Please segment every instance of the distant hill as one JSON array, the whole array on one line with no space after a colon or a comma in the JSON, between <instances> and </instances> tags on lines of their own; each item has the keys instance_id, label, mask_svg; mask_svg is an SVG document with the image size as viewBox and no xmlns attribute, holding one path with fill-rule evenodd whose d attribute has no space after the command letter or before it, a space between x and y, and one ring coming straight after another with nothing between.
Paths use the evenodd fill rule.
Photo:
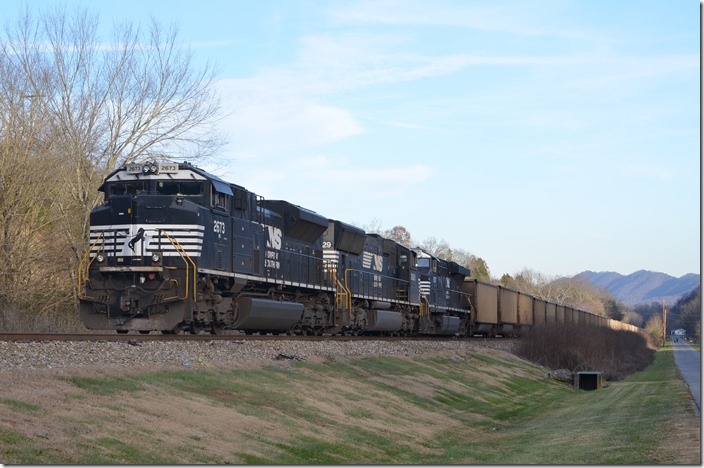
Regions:
<instances>
[{"instance_id":1,"label":"distant hill","mask_svg":"<svg viewBox=\"0 0 704 468\"><path fill-rule=\"evenodd\" d=\"M605 288L618 300L628 305L659 303L664 301L666 305L673 305L681 296L690 292L700 284L700 274L690 273L678 278L659 272L641 270L625 276L615 272L599 272L585 271L575 276L575 278L582 278L594 285Z\"/></svg>"}]
</instances>

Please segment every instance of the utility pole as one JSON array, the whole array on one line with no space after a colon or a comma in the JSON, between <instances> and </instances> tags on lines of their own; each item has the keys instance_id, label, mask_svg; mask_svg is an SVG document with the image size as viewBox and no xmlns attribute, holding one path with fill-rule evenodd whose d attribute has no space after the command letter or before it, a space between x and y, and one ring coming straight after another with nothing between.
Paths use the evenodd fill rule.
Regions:
<instances>
[{"instance_id":1,"label":"utility pole","mask_svg":"<svg viewBox=\"0 0 704 468\"><path fill-rule=\"evenodd\" d=\"M666 342L666 321L667 317L665 305L663 299L662 303L663 323L663 346L665 346Z\"/></svg>"}]
</instances>

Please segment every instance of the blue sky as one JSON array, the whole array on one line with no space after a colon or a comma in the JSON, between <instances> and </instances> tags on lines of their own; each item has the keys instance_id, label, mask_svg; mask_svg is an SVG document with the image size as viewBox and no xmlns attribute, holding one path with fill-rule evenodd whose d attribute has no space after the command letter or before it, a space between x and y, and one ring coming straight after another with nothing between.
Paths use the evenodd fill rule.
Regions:
<instances>
[{"instance_id":1,"label":"blue sky","mask_svg":"<svg viewBox=\"0 0 704 468\"><path fill-rule=\"evenodd\" d=\"M700 272L700 22L698 1L597 0L385 1L322 0L125 1L115 2L63 2L70 7L79 4L98 14L107 39L113 20L146 24L151 15L165 25L177 23L183 43L192 50L198 63L216 63L220 71L217 86L228 114L221 127L232 142L206 168L269 199L285 199L329 217L365 227L376 219L384 229L402 224L418 242L433 236L485 259L494 277L528 268L549 275L572 275L587 269L628 274L641 269L665 272L674 276ZM0 9L5 20L16 14L22 1L4 0ZM38 9L57 2L35 0L29 3Z\"/></svg>"}]
</instances>

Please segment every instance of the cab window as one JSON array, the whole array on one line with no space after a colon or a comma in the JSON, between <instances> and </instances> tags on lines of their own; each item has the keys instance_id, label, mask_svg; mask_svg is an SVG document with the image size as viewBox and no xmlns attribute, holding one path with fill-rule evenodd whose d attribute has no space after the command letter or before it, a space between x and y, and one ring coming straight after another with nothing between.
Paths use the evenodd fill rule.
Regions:
<instances>
[{"instance_id":1,"label":"cab window","mask_svg":"<svg viewBox=\"0 0 704 468\"><path fill-rule=\"evenodd\" d=\"M133 196L148 191L148 181L128 181L126 182L113 183L109 185L109 197L116 196L131 195Z\"/></svg>"},{"instance_id":2,"label":"cab window","mask_svg":"<svg viewBox=\"0 0 704 468\"><path fill-rule=\"evenodd\" d=\"M229 197L227 195L216 190L214 186L211 189L211 206L218 209L229 210Z\"/></svg>"},{"instance_id":3,"label":"cab window","mask_svg":"<svg viewBox=\"0 0 704 468\"><path fill-rule=\"evenodd\" d=\"M200 195L202 192L202 183L197 181L159 181L157 184L157 192L162 195L194 196Z\"/></svg>"}]
</instances>

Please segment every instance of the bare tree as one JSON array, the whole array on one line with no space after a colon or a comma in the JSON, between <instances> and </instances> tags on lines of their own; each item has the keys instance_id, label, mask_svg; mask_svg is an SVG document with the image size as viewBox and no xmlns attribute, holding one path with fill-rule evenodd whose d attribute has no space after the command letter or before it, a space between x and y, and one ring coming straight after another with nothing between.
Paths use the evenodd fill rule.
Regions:
<instances>
[{"instance_id":1,"label":"bare tree","mask_svg":"<svg viewBox=\"0 0 704 468\"><path fill-rule=\"evenodd\" d=\"M446 240L439 240L435 237L431 236L420 243L419 247L431 254L444 259L452 259L452 250Z\"/></svg>"},{"instance_id":2,"label":"bare tree","mask_svg":"<svg viewBox=\"0 0 704 468\"><path fill-rule=\"evenodd\" d=\"M70 17L63 7L57 7L34 18L28 7L14 28L8 26L3 44L3 60L20 78L23 94L34 96L35 105L42 107L46 126L50 127L66 162L66 188L79 208L85 212L80 227L85 233L88 212L98 201L97 186L102 178L113 169L138 159L194 159L211 155L226 142L212 127L219 117L220 107L213 85L215 77L213 68L207 65L201 69L193 65L191 54L179 46L176 27L165 31L153 20L147 32L128 24L115 26L113 42L105 44L97 36L98 17L80 9ZM65 205L66 215L76 215Z\"/></svg>"},{"instance_id":3,"label":"bare tree","mask_svg":"<svg viewBox=\"0 0 704 468\"><path fill-rule=\"evenodd\" d=\"M663 330L663 320L662 316L658 315L653 315L648 321L645 326L645 330L648 334L652 336L655 342L660 342L662 343L665 337Z\"/></svg>"},{"instance_id":4,"label":"bare tree","mask_svg":"<svg viewBox=\"0 0 704 468\"><path fill-rule=\"evenodd\" d=\"M631 309L625 312L622 319L623 323L631 324L638 327L642 327L645 322L644 318L639 314Z\"/></svg>"},{"instance_id":5,"label":"bare tree","mask_svg":"<svg viewBox=\"0 0 704 468\"><path fill-rule=\"evenodd\" d=\"M385 237L386 237L395 241L398 243L407 247L412 247L411 233L403 226L395 226L385 233Z\"/></svg>"},{"instance_id":6,"label":"bare tree","mask_svg":"<svg viewBox=\"0 0 704 468\"><path fill-rule=\"evenodd\" d=\"M471 273L471 278L487 282L491 281L489 268L486 262L482 258L478 257L463 249L450 249L451 257L446 259L457 263L470 269Z\"/></svg>"},{"instance_id":7,"label":"bare tree","mask_svg":"<svg viewBox=\"0 0 704 468\"><path fill-rule=\"evenodd\" d=\"M384 231L382 227L382 223L380 219L375 217L371 220L369 224L362 225L362 228L366 233L384 235Z\"/></svg>"},{"instance_id":8,"label":"bare tree","mask_svg":"<svg viewBox=\"0 0 704 468\"><path fill-rule=\"evenodd\" d=\"M14 304L21 308L30 305L35 312L42 313L50 306L70 300L66 294L68 279L57 275L61 270L61 253L49 231L60 221L60 215L55 209L60 198L54 178L59 168L56 159L50 157L56 142L43 125L44 119L40 108L35 105L35 97L19 93L19 80L7 80L7 84L0 88L0 99L3 103L0 113L0 305ZM0 60L0 75L8 78L12 71L4 68L5 62Z\"/></svg>"},{"instance_id":9,"label":"bare tree","mask_svg":"<svg viewBox=\"0 0 704 468\"><path fill-rule=\"evenodd\" d=\"M539 299L587 311L602 316L606 316L605 305L612 297L604 291L595 287L582 278L568 278L556 276L551 277L529 268L525 268L513 277L505 274L501 281L505 286L533 296Z\"/></svg>"},{"instance_id":10,"label":"bare tree","mask_svg":"<svg viewBox=\"0 0 704 468\"><path fill-rule=\"evenodd\" d=\"M81 8L69 15L64 7L58 6L36 15L26 6L16 23L6 26L0 44L0 187L0 222L5 222L6 234L1 240L10 252L10 239L22 239L25 250L30 249L44 260L35 263L29 276L27 265L12 266L12 275L36 279L41 268L48 276L52 268L61 268L64 277L70 277L85 250L90 210L101 200L97 188L104 177L114 169L135 160L196 159L208 157L221 148L225 140L214 128L221 114L219 100L214 90L215 70L210 65L196 66L189 51L180 45L176 27L164 29L154 20L144 30L129 24L115 25L113 40L102 42L97 33L98 17Z\"/></svg>"}]
</instances>

